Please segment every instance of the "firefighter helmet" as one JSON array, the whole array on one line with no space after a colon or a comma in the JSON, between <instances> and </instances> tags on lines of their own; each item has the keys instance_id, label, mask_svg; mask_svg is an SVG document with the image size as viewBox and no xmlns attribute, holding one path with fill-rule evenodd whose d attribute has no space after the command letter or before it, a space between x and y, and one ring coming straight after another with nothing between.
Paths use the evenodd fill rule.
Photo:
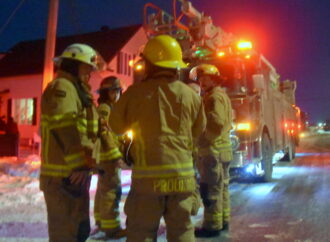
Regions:
<instances>
[{"instance_id":1,"label":"firefighter helmet","mask_svg":"<svg viewBox=\"0 0 330 242\"><path fill-rule=\"evenodd\" d=\"M89 45L76 43L69 46L65 49L61 55L53 59L56 64L60 64L63 59L70 59L74 60L90 65L95 69L99 69L100 68L99 64L101 59L99 54L91 47Z\"/></svg>"},{"instance_id":2,"label":"firefighter helmet","mask_svg":"<svg viewBox=\"0 0 330 242\"><path fill-rule=\"evenodd\" d=\"M120 79L119 79L115 76L110 76L103 79L98 90L99 93L104 90L109 90L107 91L116 90L120 90L121 92L122 88L121 83Z\"/></svg>"},{"instance_id":3,"label":"firefighter helmet","mask_svg":"<svg viewBox=\"0 0 330 242\"><path fill-rule=\"evenodd\" d=\"M187 64L183 62L182 57L182 50L179 44L175 39L168 35L158 35L148 41L143 51L143 57L154 65L161 67L168 68L178 69L187 67Z\"/></svg>"},{"instance_id":4,"label":"firefighter helmet","mask_svg":"<svg viewBox=\"0 0 330 242\"><path fill-rule=\"evenodd\" d=\"M189 74L189 78L193 80L197 80L200 76L204 75L215 76L220 76L220 73L217 67L213 65L209 64L202 64L197 66L193 68L192 68Z\"/></svg>"}]
</instances>

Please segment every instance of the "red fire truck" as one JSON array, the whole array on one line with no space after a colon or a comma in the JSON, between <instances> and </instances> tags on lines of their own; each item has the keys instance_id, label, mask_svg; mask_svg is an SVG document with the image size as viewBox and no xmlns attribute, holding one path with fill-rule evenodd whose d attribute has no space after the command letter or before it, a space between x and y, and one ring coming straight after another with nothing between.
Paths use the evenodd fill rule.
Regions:
<instances>
[{"instance_id":1,"label":"red fire truck","mask_svg":"<svg viewBox=\"0 0 330 242\"><path fill-rule=\"evenodd\" d=\"M173 0L173 13L169 14L152 3L147 3L144 8L144 27L149 38L161 34L169 34L178 40L182 47L185 61L189 63L191 68L202 63L209 63L218 67L224 81L227 92L231 99L234 115L234 128L232 132L232 143L234 155L234 159L231 165L232 174L261 178L265 182L272 180L273 165L276 161L274 154L280 152L284 154L283 159L290 161L295 157L295 148L299 141L299 110L295 105L295 95L296 83L288 80L282 82L274 66L260 53L255 50L251 42L242 40L214 25L211 17L196 10L189 1L183 0L179 1ZM137 68L142 68L138 64Z\"/></svg>"}]
</instances>

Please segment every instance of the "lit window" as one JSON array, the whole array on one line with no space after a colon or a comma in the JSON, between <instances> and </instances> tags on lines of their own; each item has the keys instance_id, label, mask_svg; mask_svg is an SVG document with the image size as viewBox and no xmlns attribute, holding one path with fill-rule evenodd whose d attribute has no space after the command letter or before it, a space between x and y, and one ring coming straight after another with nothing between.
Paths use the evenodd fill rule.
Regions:
<instances>
[{"instance_id":1,"label":"lit window","mask_svg":"<svg viewBox=\"0 0 330 242\"><path fill-rule=\"evenodd\" d=\"M29 98L25 99L13 99L12 108L12 115L14 119L17 124L34 125L35 123L36 105L35 103L36 99L32 98Z\"/></svg>"}]
</instances>

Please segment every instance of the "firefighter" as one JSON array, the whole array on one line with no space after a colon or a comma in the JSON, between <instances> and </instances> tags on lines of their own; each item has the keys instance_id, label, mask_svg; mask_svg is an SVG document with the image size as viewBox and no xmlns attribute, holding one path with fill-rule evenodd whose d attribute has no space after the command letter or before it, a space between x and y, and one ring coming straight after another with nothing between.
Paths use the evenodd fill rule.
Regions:
<instances>
[{"instance_id":1,"label":"firefighter","mask_svg":"<svg viewBox=\"0 0 330 242\"><path fill-rule=\"evenodd\" d=\"M202 89L204 93L203 99L207 121L206 129L201 138L199 144L199 150L200 162L199 166L200 172L200 191L204 207L204 215L202 228L196 229L195 233L196 237L215 237L219 235L221 230L228 229L230 214L230 202L228 186L229 184L229 163L233 159L230 138L230 133L232 121L232 110L230 100L225 91L221 86L221 80L219 71L215 66L208 64L203 64L195 67L197 77L201 84Z\"/></svg>"},{"instance_id":2,"label":"firefighter","mask_svg":"<svg viewBox=\"0 0 330 242\"><path fill-rule=\"evenodd\" d=\"M200 86L198 82L192 81L189 80L188 82L187 80L186 84L196 92L196 95L197 93L200 97L201 93L201 89Z\"/></svg>"},{"instance_id":3,"label":"firefighter","mask_svg":"<svg viewBox=\"0 0 330 242\"><path fill-rule=\"evenodd\" d=\"M92 155L97 153L94 149L97 142L98 124L98 114L94 105L88 82L92 71L98 68L98 56L95 50L86 44L72 44L65 49L61 56L55 58L55 62L58 66L57 76L47 87L43 93L41 103L41 126L42 148L42 159L40 175L40 187L44 194L48 216L49 241L84 241L88 238L90 230L89 209L89 194L90 174L97 157Z\"/></svg>"},{"instance_id":4,"label":"firefighter","mask_svg":"<svg viewBox=\"0 0 330 242\"><path fill-rule=\"evenodd\" d=\"M177 75L181 68L186 68L186 64L182 60L182 51L177 41L168 35L159 35L149 40L143 51L143 58L145 62L145 78L139 83L131 85L116 104L110 118L110 125L114 132L121 134L132 128L134 135L134 141L131 148L133 160L131 189L127 198L124 209L127 216L127 242L157 241L157 232L161 217L164 217L167 228L167 239L171 242L188 242L195 241L193 225L191 221L191 215L195 203L193 195L196 187L192 156L193 138L197 138L202 132L206 124L202 101L194 91L182 82L177 79Z\"/></svg>"},{"instance_id":5,"label":"firefighter","mask_svg":"<svg viewBox=\"0 0 330 242\"><path fill-rule=\"evenodd\" d=\"M109 124L109 118L113 106L120 98L122 91L120 80L114 76L110 76L102 80L98 92L100 95L98 101L99 105L98 110L101 122L102 131L101 136L101 150L99 168L100 171L97 188L94 207L94 215L97 227L102 233L95 232L94 239L105 238L119 238L125 236L125 232L121 229L120 224L119 201L120 203L121 195L120 166L124 163L121 155L118 138L111 131Z\"/></svg>"},{"instance_id":6,"label":"firefighter","mask_svg":"<svg viewBox=\"0 0 330 242\"><path fill-rule=\"evenodd\" d=\"M185 83L195 91L198 95L199 96L201 96L201 86L199 81L196 77L196 68L192 68L190 71L185 73L186 78L185 79Z\"/></svg>"},{"instance_id":7,"label":"firefighter","mask_svg":"<svg viewBox=\"0 0 330 242\"><path fill-rule=\"evenodd\" d=\"M197 142L194 142L193 153L192 151L194 165L195 175L197 182L195 191L193 195L196 202L194 207L193 209L194 211L192 215L197 215L202 203L201 200L199 189L199 183L198 185L199 178L198 167L197 167L199 163L198 162L198 147ZM200 83L196 80L191 79L189 75L189 77L185 82L200 98L201 92L201 90Z\"/></svg>"}]
</instances>

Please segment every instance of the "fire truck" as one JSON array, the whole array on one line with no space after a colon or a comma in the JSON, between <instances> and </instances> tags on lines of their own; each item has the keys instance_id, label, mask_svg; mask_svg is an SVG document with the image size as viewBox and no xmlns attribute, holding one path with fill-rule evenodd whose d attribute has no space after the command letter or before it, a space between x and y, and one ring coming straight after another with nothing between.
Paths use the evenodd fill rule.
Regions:
<instances>
[{"instance_id":1,"label":"fire truck","mask_svg":"<svg viewBox=\"0 0 330 242\"><path fill-rule=\"evenodd\" d=\"M190 1L182 0L173 0L173 13L170 14L152 3L147 3L144 7L144 27L148 38L161 34L167 34L177 39L183 50L183 56L185 61L190 64L190 68L202 63L208 63L217 66L221 74L223 82L232 103L234 118L233 128L231 137L234 156L231 166L232 175L246 176L260 179L266 182L271 181L272 177L273 165L277 160L275 154L282 153L283 159L289 161L294 159L296 146L299 142L299 112L299 108L295 106L295 96L296 82L287 80L282 81L274 66L260 53L255 50L251 42L242 40L214 25L211 17L195 9ZM139 64L136 69L142 69ZM182 74L183 79L188 75Z\"/></svg>"}]
</instances>

